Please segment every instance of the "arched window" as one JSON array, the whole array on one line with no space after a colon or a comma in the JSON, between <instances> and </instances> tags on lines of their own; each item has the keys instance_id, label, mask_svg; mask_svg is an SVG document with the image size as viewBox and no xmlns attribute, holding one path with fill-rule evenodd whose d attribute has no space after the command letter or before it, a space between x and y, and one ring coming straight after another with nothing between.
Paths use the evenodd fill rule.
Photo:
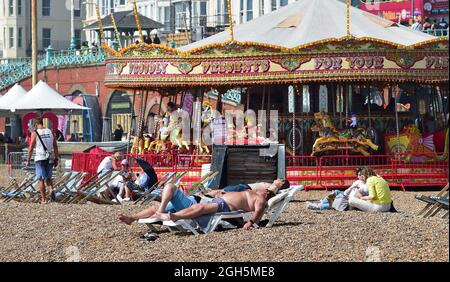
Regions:
<instances>
[{"instance_id":1,"label":"arched window","mask_svg":"<svg viewBox=\"0 0 450 282\"><path fill-rule=\"evenodd\" d=\"M121 91L114 91L110 99L108 106L107 113L107 117L111 118L111 131L113 132L117 124L121 125L124 131L124 137L129 132L131 123L132 116L134 113L130 97L127 92Z\"/></svg>"}]
</instances>

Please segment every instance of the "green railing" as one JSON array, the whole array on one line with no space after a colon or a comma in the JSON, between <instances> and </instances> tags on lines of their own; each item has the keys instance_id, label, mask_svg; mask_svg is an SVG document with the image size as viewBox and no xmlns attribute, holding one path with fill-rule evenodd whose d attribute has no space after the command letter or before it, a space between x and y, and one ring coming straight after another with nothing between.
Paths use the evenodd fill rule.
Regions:
<instances>
[{"instance_id":1,"label":"green railing","mask_svg":"<svg viewBox=\"0 0 450 282\"><path fill-rule=\"evenodd\" d=\"M50 47L46 49L46 54L38 57L38 72L46 68L66 66L74 66L91 64L104 63L105 61L105 54L102 52L96 52L88 49L84 50L67 50L55 51ZM32 75L32 67L31 58L21 58L19 59L4 59L0 60L0 90L16 83Z\"/></svg>"}]
</instances>

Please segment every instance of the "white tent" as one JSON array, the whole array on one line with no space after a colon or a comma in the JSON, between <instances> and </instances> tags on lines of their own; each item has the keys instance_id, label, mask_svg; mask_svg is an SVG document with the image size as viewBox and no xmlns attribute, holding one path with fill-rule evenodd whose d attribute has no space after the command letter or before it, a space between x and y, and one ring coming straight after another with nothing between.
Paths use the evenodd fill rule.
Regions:
<instances>
[{"instance_id":1,"label":"white tent","mask_svg":"<svg viewBox=\"0 0 450 282\"><path fill-rule=\"evenodd\" d=\"M0 98L0 110L2 113L4 109L5 110L9 111L10 109L10 105L22 98L27 92L23 87L18 84L15 84L12 88L8 89L10 90Z\"/></svg>"},{"instance_id":2,"label":"white tent","mask_svg":"<svg viewBox=\"0 0 450 282\"><path fill-rule=\"evenodd\" d=\"M251 42L274 45L289 48L299 47L322 40L343 38L347 36L347 19L346 4L337 0L299 0L275 11L257 18L251 21L234 27L234 40L241 42ZM354 7L350 7L350 34L356 38L372 38L406 46L412 45L434 39L435 37L422 32L411 29ZM220 44L230 40L230 32L228 30L180 48L183 52L211 44Z\"/></svg>"},{"instance_id":3,"label":"white tent","mask_svg":"<svg viewBox=\"0 0 450 282\"><path fill-rule=\"evenodd\" d=\"M81 106L72 102L65 98L49 86L44 81L39 81L28 93L15 103L12 104L10 108L12 112L46 111L51 111L57 114L65 114L70 111L88 110L89 108Z\"/></svg>"}]
</instances>

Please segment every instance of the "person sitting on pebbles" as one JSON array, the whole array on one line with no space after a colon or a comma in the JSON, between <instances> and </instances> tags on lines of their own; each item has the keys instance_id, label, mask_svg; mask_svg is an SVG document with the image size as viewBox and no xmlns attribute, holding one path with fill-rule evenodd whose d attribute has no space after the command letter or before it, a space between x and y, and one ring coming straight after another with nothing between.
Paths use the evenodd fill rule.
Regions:
<instances>
[{"instance_id":1,"label":"person sitting on pebbles","mask_svg":"<svg viewBox=\"0 0 450 282\"><path fill-rule=\"evenodd\" d=\"M380 176L375 173L370 167L365 167L360 171L361 175L367 186L369 192L367 196L363 196L359 198L355 197L350 197L349 201L349 205L362 211L377 212L387 212L392 211L393 207L392 199L390 190L388 182Z\"/></svg>"},{"instance_id":2,"label":"person sitting on pebbles","mask_svg":"<svg viewBox=\"0 0 450 282\"><path fill-rule=\"evenodd\" d=\"M249 189L245 189L245 191L239 192L215 193L214 198L201 202L202 197L198 195L191 196L187 196L173 184L167 184L164 188L161 196L162 200L160 205L151 207L133 215L128 216L121 214L117 215L120 220L128 225L139 219L151 217L162 220L177 220L183 218L192 218L196 220L201 227L205 227L212 215L217 212L226 212L240 210L254 212L252 218L244 225L243 229L249 229L253 223L259 222L264 212L268 200L276 194L279 189L283 189L290 186L288 181L279 181L275 180L271 185L264 189L259 189L255 190Z\"/></svg>"},{"instance_id":3,"label":"person sitting on pebbles","mask_svg":"<svg viewBox=\"0 0 450 282\"><path fill-rule=\"evenodd\" d=\"M369 192L366 184L365 183L365 179L361 172L362 168L356 168L355 172L357 176L357 180L348 188L343 192L339 190L335 190L325 197L319 202L307 202L307 208L313 210L327 210L332 209L332 204L333 200L337 197L344 197L349 198L353 197L360 198L369 195Z\"/></svg>"}]
</instances>

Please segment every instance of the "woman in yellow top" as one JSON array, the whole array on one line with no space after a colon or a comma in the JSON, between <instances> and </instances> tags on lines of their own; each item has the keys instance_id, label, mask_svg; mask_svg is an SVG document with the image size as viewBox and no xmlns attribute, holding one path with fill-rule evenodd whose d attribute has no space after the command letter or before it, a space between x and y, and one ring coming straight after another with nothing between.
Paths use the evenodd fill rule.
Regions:
<instances>
[{"instance_id":1,"label":"woman in yellow top","mask_svg":"<svg viewBox=\"0 0 450 282\"><path fill-rule=\"evenodd\" d=\"M369 167L364 167L361 171L362 177L364 178L369 191L369 195L359 198L351 197L349 200L349 205L362 211L377 212L386 212L390 211L392 202L391 194L388 182L378 175Z\"/></svg>"}]
</instances>

